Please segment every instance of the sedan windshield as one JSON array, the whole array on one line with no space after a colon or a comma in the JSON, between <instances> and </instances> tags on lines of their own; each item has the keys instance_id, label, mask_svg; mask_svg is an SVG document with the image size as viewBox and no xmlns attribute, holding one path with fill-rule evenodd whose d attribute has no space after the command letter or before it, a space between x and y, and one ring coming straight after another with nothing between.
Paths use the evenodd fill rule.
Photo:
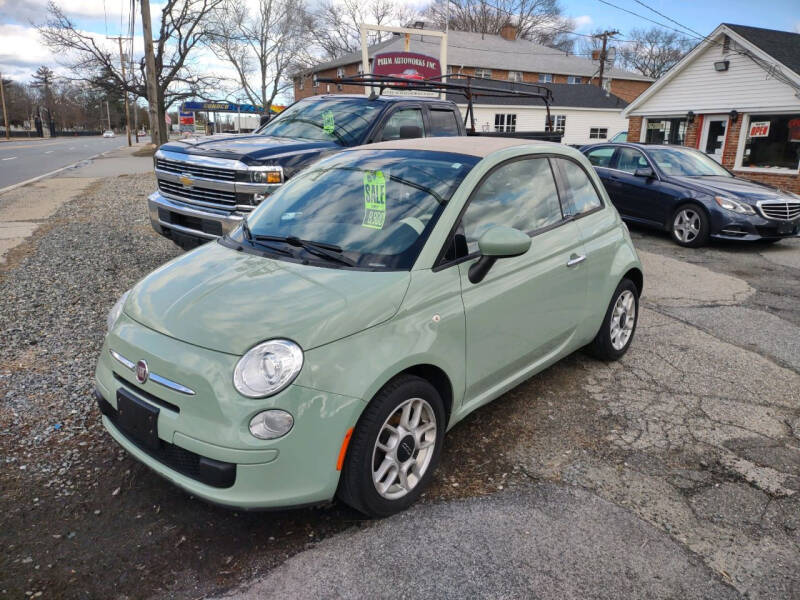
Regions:
<instances>
[{"instance_id":1,"label":"sedan windshield","mask_svg":"<svg viewBox=\"0 0 800 600\"><path fill-rule=\"evenodd\" d=\"M367 98L314 98L310 100L297 102L282 112L257 132L262 135L334 142L342 146L351 146L360 143L368 128L373 122L383 106L380 101L372 101Z\"/></svg>"},{"instance_id":2,"label":"sedan windshield","mask_svg":"<svg viewBox=\"0 0 800 600\"><path fill-rule=\"evenodd\" d=\"M673 148L647 148L647 154L666 175L679 176L718 176L731 177L730 173L716 162L701 152L692 150Z\"/></svg>"},{"instance_id":3,"label":"sedan windshield","mask_svg":"<svg viewBox=\"0 0 800 600\"><path fill-rule=\"evenodd\" d=\"M240 232L244 241L250 240L256 249L280 249L275 258L283 257L287 250L299 257L317 261L323 260L335 267L351 266L374 269L407 269L411 267L440 214L458 186L479 159L467 155L415 150L355 150L337 154L314 165L296 176L262 203L247 219L249 230Z\"/></svg>"}]
</instances>

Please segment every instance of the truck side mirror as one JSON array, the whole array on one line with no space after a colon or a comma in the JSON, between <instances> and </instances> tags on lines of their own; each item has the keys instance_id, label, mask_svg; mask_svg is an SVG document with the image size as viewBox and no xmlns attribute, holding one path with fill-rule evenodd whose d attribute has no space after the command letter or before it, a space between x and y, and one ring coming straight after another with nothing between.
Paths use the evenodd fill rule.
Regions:
<instances>
[{"instance_id":1,"label":"truck side mirror","mask_svg":"<svg viewBox=\"0 0 800 600\"><path fill-rule=\"evenodd\" d=\"M478 245L481 255L480 259L471 265L468 274L470 282L474 284L482 281L497 259L519 256L527 252L531 244L530 236L514 228L498 225L489 229L479 238Z\"/></svg>"}]
</instances>

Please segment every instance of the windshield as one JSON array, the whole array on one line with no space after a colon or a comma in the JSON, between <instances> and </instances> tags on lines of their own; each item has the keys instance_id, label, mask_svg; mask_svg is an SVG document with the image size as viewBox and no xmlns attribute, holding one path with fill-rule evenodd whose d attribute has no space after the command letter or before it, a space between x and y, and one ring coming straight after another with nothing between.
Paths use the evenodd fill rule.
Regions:
<instances>
[{"instance_id":1,"label":"windshield","mask_svg":"<svg viewBox=\"0 0 800 600\"><path fill-rule=\"evenodd\" d=\"M296 176L262 203L246 220L256 249L259 239L269 238L268 245L294 251L298 257L319 261L319 256L306 252L314 248L294 248L289 243L278 246L281 239L292 238L340 248L342 257L354 266L375 269L407 269L411 267L445 205L463 179L479 159L475 157L458 154L411 150L360 150L341 153L319 162ZM236 236L247 236L241 230Z\"/></svg>"},{"instance_id":2,"label":"windshield","mask_svg":"<svg viewBox=\"0 0 800 600\"><path fill-rule=\"evenodd\" d=\"M322 99L318 98L298 102L282 112L257 132L262 135L334 142L342 146L351 146L360 143L367 130L383 107L380 101L371 101L367 98L326 98Z\"/></svg>"},{"instance_id":3,"label":"windshield","mask_svg":"<svg viewBox=\"0 0 800 600\"><path fill-rule=\"evenodd\" d=\"M674 148L648 148L647 154L665 174L676 176L720 176L731 177L730 173L712 159L698 151Z\"/></svg>"}]
</instances>

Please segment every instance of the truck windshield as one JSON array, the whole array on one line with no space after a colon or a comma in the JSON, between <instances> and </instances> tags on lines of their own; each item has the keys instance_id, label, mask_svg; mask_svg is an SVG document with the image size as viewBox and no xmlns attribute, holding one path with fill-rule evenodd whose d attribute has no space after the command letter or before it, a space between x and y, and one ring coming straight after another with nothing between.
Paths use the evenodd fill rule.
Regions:
<instances>
[{"instance_id":1,"label":"truck windshield","mask_svg":"<svg viewBox=\"0 0 800 600\"><path fill-rule=\"evenodd\" d=\"M367 130L384 105L378 101L371 101L366 98L313 98L298 102L282 112L257 132L262 135L334 142L342 146L352 146L360 143Z\"/></svg>"},{"instance_id":2,"label":"truck windshield","mask_svg":"<svg viewBox=\"0 0 800 600\"><path fill-rule=\"evenodd\" d=\"M233 237L252 240L255 250L261 241L281 250L293 250L309 260L317 260L310 243L332 249L344 260L335 265L375 269L407 269L411 267L445 206L458 186L479 159L468 155L416 150L354 150L337 154L314 165L296 176L264 201L248 218L249 232L236 232ZM301 250L300 239L307 243ZM276 258L281 258L284 253L276 253Z\"/></svg>"}]
</instances>

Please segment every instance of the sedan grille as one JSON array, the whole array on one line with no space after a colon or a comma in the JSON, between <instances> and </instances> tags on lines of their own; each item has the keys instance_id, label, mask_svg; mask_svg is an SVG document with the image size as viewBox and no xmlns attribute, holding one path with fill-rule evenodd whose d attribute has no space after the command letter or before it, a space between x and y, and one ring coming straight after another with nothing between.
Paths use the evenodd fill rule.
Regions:
<instances>
[{"instance_id":1,"label":"sedan grille","mask_svg":"<svg viewBox=\"0 0 800 600\"><path fill-rule=\"evenodd\" d=\"M217 190L195 186L188 188L183 186L182 184L159 179L158 184L160 191L170 196L179 198L191 203L197 203L202 205L227 209L233 208L236 204L236 193L232 191Z\"/></svg>"},{"instance_id":2,"label":"sedan grille","mask_svg":"<svg viewBox=\"0 0 800 600\"><path fill-rule=\"evenodd\" d=\"M771 219L784 220L793 220L798 217L800 217L800 202L770 202L760 204L760 209L764 217Z\"/></svg>"},{"instance_id":3,"label":"sedan grille","mask_svg":"<svg viewBox=\"0 0 800 600\"><path fill-rule=\"evenodd\" d=\"M236 177L236 170L206 166L195 163L189 163L169 160L161 158L156 158L156 168L165 171L177 174L182 174L186 173L208 179L227 181L234 181Z\"/></svg>"}]
</instances>

